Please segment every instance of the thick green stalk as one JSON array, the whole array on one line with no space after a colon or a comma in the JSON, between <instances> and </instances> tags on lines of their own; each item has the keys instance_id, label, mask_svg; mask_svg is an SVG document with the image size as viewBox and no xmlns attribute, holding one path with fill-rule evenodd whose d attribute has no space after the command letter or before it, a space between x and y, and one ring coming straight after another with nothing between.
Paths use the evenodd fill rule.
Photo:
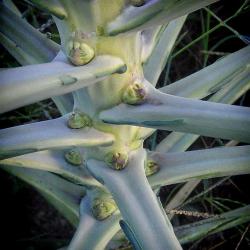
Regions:
<instances>
[{"instance_id":1,"label":"thick green stalk","mask_svg":"<svg viewBox=\"0 0 250 250\"><path fill-rule=\"evenodd\" d=\"M4 112L12 110L19 107L52 97L62 95L95 83L109 76L110 74L122 72L127 69L121 59L110 56L100 56L87 65L79 67L75 67L68 63L64 56L62 56L50 63L34 65L3 70L0 73L1 81L0 88L1 86L0 103L0 112ZM106 65L106 67L101 67L101 65Z\"/></svg>"},{"instance_id":2,"label":"thick green stalk","mask_svg":"<svg viewBox=\"0 0 250 250\"><path fill-rule=\"evenodd\" d=\"M199 71L191 75L171 84L160 89L161 92L169 94L174 95L185 97L196 98L201 99L220 90L223 87L227 85L233 80L237 79L238 76L249 75L250 53L250 46L246 46L246 47L227 56L221 59Z\"/></svg>"},{"instance_id":3,"label":"thick green stalk","mask_svg":"<svg viewBox=\"0 0 250 250\"><path fill-rule=\"evenodd\" d=\"M120 222L126 234L132 242L134 246L144 250L161 249L181 249L181 247L173 232L172 226L168 219L164 215L154 193L148 183L144 171L145 152L141 149L131 152L128 165L126 168L120 171L116 171L109 168L103 163L95 160L89 160L87 163L88 168L93 175L99 180L105 184L113 196L121 212L124 221ZM137 211L141 211L138 215Z\"/></svg>"},{"instance_id":4,"label":"thick green stalk","mask_svg":"<svg viewBox=\"0 0 250 250\"><path fill-rule=\"evenodd\" d=\"M160 170L156 173L148 177L151 186L167 185L177 183L183 182L195 179L204 179L216 177L246 174L250 174L250 146L239 146L235 147L225 147L210 149L192 151L171 153L166 153L152 152L150 158L159 166Z\"/></svg>"},{"instance_id":5,"label":"thick green stalk","mask_svg":"<svg viewBox=\"0 0 250 250\"><path fill-rule=\"evenodd\" d=\"M36 44L33 44L33 52L30 50L24 50L21 43L14 42L1 33L0 34L0 39L2 44L15 59L22 65L26 65L44 63L49 61L51 57L50 58L51 50L50 52L51 43L55 45L53 45L55 56L59 52L60 46L55 44L51 40L47 39L46 44L48 44L48 53L47 57L41 58L37 56L40 52L40 47L36 48ZM64 115L65 114L72 111L73 107L73 99L70 93L66 95L53 97L52 98L60 112ZM3 3L14 12L17 16L21 17L21 14L17 8L13 3L13 2L8 0ZM40 40L41 35L38 30L34 30L33 36ZM21 41L27 40L27 33L21 33L22 37L17 41ZM31 43L36 43L36 39L32 39L28 41ZM26 22L25 25L30 29L34 29ZM18 19L19 21L22 20L22 25L24 24L22 19ZM7 23L10 24L11 29L11 23Z\"/></svg>"},{"instance_id":6,"label":"thick green stalk","mask_svg":"<svg viewBox=\"0 0 250 250\"><path fill-rule=\"evenodd\" d=\"M176 18L192 12L208 5L218 0L197 0L189 1L183 0L179 1L173 0L153 0L151 1L147 1L143 6L139 7L128 6L123 10L121 14L116 17L115 19L108 23L105 29L105 33L108 35L116 35L120 33L137 30L141 30L157 24L165 23L165 24Z\"/></svg>"},{"instance_id":7,"label":"thick green stalk","mask_svg":"<svg viewBox=\"0 0 250 250\"><path fill-rule=\"evenodd\" d=\"M119 124L126 124L152 128L162 129L166 130L191 133L219 138L226 139L236 140L244 142L250 142L250 133L249 129L250 125L250 109L245 107L221 104L204 101L189 99L166 94L150 89L147 100L144 104L135 106L123 104L109 110L101 112L100 117L104 122Z\"/></svg>"},{"instance_id":8,"label":"thick green stalk","mask_svg":"<svg viewBox=\"0 0 250 250\"><path fill-rule=\"evenodd\" d=\"M40 8L43 10L47 11L51 14L59 18L59 19L63 19L67 18L68 14L67 13L63 7L58 1L52 0L25 0L26 2L31 3Z\"/></svg>"},{"instance_id":9,"label":"thick green stalk","mask_svg":"<svg viewBox=\"0 0 250 250\"><path fill-rule=\"evenodd\" d=\"M59 0L60 5L62 6L64 10L67 14L67 17L63 19L53 16L60 35L62 49L67 56L69 56L70 49L68 44L74 40L74 33L79 32L87 36L87 37L92 34L90 33L95 31L94 22L92 12L91 1L87 1L71 0L72 1L64 0Z\"/></svg>"},{"instance_id":10,"label":"thick green stalk","mask_svg":"<svg viewBox=\"0 0 250 250\"><path fill-rule=\"evenodd\" d=\"M175 20L171 21L165 28L160 35L160 37L153 49L152 52L143 66L144 74L145 78L155 86L165 66L174 46L176 40L180 32L187 17L186 15L181 17L180 17Z\"/></svg>"},{"instance_id":11,"label":"thick green stalk","mask_svg":"<svg viewBox=\"0 0 250 250\"><path fill-rule=\"evenodd\" d=\"M110 134L104 133L88 127L80 129L72 129L67 126L68 117L66 116L52 120L45 121L4 129L0 130L0 145L1 149L0 154L0 159L7 158L33 152L50 149L63 148L74 146L84 146L109 145L113 143L114 137Z\"/></svg>"},{"instance_id":12,"label":"thick green stalk","mask_svg":"<svg viewBox=\"0 0 250 250\"><path fill-rule=\"evenodd\" d=\"M68 150L55 150L47 151L47 150L34 153L26 154L20 156L14 157L0 161L0 164L10 168L15 167L25 168L29 168L52 172L60 175L72 182L82 185L87 186L100 186L99 182L98 182L88 174L85 168L84 161L84 156L83 152L79 151L79 153L82 158L82 163L80 164L74 165L66 160L65 157L66 153L70 151ZM75 150L76 153L78 150L76 147Z\"/></svg>"},{"instance_id":13,"label":"thick green stalk","mask_svg":"<svg viewBox=\"0 0 250 250\"><path fill-rule=\"evenodd\" d=\"M113 236L119 229L119 225L118 223L121 217L119 212L116 212L111 216L102 221L98 220L93 216L90 197L87 194L82 200L80 206L80 219L79 224L72 240L67 250L99 250L104 249Z\"/></svg>"},{"instance_id":14,"label":"thick green stalk","mask_svg":"<svg viewBox=\"0 0 250 250\"><path fill-rule=\"evenodd\" d=\"M235 102L239 98L250 89L250 80L247 72L240 74L234 78L225 86L211 97L207 100L209 101L231 104ZM162 152L166 152L185 151L191 146L194 141L198 139L198 135L175 132L172 132L163 140L157 145L156 150Z\"/></svg>"},{"instance_id":15,"label":"thick green stalk","mask_svg":"<svg viewBox=\"0 0 250 250\"><path fill-rule=\"evenodd\" d=\"M24 52L20 47L16 46L16 44L9 39L4 35L1 32L0 35L0 39L1 43L15 59L22 65L36 64L37 62L38 61L31 56Z\"/></svg>"}]
</instances>

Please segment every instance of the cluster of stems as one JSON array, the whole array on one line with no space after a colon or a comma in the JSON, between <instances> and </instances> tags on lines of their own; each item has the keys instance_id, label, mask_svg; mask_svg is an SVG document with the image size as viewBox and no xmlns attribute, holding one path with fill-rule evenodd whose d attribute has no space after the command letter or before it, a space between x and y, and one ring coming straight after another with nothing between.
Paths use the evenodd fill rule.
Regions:
<instances>
[{"instance_id":1,"label":"cluster of stems","mask_svg":"<svg viewBox=\"0 0 250 250\"><path fill-rule=\"evenodd\" d=\"M48 1L30 0L26 2L52 14L62 42L60 47L40 34L18 16L18 12L9 1L0 4L1 20L5 25L0 31L8 50L13 43L19 46L13 53L24 64L29 66L1 71L2 76L1 113L50 97L52 97L63 117L49 121L5 129L0 132L1 139L0 164L14 172L16 167L33 168L56 173L77 184L75 188L77 195L71 192L72 187L59 181L53 189L62 194L56 205L63 203L65 213L73 215L68 217L74 222L79 219L78 228L69 246L73 250L83 249L90 250L103 249L117 232L121 228L135 249L152 250L181 249L180 242L177 238L169 219L155 194L160 186L193 180L236 174L249 174L250 146L205 150L200 152L174 153L166 153L170 151L185 151L199 135L202 135L250 143L250 109L230 105L249 88L249 71L250 51L248 47L217 62L204 70L162 89L155 89L156 82L186 18L185 15L216 1L140 0L54 0ZM143 142L157 129L173 131L157 148L157 152L146 151L143 147ZM36 176L30 177L27 172L19 173L15 173L34 185ZM33 35L28 48L21 38L29 32ZM39 188L52 200L50 189L47 184ZM21 29L20 33L12 34L15 25ZM208 102L197 100L212 95ZM189 238L183 229L183 241ZM38 39L43 52L35 45ZM77 207L80 211L79 218L74 211ZM188 183L194 188L198 183ZM82 201L79 207L78 197ZM240 85L244 91L238 90Z\"/></svg>"}]
</instances>

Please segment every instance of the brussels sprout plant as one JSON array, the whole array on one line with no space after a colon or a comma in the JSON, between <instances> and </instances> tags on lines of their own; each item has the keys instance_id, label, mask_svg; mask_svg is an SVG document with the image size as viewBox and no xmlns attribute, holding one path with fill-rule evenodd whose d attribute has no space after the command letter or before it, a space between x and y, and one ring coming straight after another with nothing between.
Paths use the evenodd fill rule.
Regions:
<instances>
[{"instance_id":1,"label":"brussels sprout plant","mask_svg":"<svg viewBox=\"0 0 250 250\"><path fill-rule=\"evenodd\" d=\"M151 250L182 249L181 245L210 233L212 227L218 231L235 226L250 219L249 206L230 211L217 218L207 218L202 223L174 229L157 195L161 186L186 182L181 193L175 195L169 208L176 208L188 195L184 191L191 192L202 179L250 173L250 127L250 109L232 104L250 88L250 50L249 46L224 57L194 74L161 88L155 87L188 14L211 4L217 0L30 0L25 2L51 14L59 32L61 43L57 44L28 23L13 3L7 0L0 2L0 32L1 44L24 66L0 70L0 112L4 113L51 97L62 114L59 118L7 128L0 131L0 163L2 168L32 185L77 228L74 236L67 249L74 250L98 250L108 248L127 237L135 249ZM240 146L227 146L184 152L200 135L245 143ZM144 141L158 129L172 132L152 151L144 149Z\"/></svg>"}]
</instances>

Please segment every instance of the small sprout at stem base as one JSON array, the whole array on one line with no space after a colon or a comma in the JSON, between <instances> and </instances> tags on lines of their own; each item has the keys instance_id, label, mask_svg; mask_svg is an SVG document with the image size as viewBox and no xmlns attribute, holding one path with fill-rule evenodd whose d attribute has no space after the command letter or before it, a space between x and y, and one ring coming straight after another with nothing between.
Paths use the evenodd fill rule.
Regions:
<instances>
[{"instance_id":1,"label":"small sprout at stem base","mask_svg":"<svg viewBox=\"0 0 250 250\"><path fill-rule=\"evenodd\" d=\"M101 221L106 219L110 216L117 210L117 206L115 202L112 198L97 198L93 200L92 205L92 213L93 215L96 219Z\"/></svg>"},{"instance_id":2,"label":"small sprout at stem base","mask_svg":"<svg viewBox=\"0 0 250 250\"><path fill-rule=\"evenodd\" d=\"M146 160L145 167L145 172L146 176L150 176L158 172L160 169L159 165L156 162L149 160L147 162Z\"/></svg>"},{"instance_id":3,"label":"small sprout at stem base","mask_svg":"<svg viewBox=\"0 0 250 250\"><path fill-rule=\"evenodd\" d=\"M73 149L71 150L67 152L66 152L64 156L66 161L72 165L77 166L79 166L83 164L83 159L79 151L75 149Z\"/></svg>"},{"instance_id":4,"label":"small sprout at stem base","mask_svg":"<svg viewBox=\"0 0 250 250\"><path fill-rule=\"evenodd\" d=\"M74 47L70 50L69 54L69 58L72 63L73 64L77 66L81 66L86 64L90 62L94 57L95 56L95 52L93 48L91 48L88 44L84 43L74 43Z\"/></svg>"},{"instance_id":5,"label":"small sprout at stem base","mask_svg":"<svg viewBox=\"0 0 250 250\"><path fill-rule=\"evenodd\" d=\"M126 153L114 152L110 152L106 154L105 159L106 164L112 168L113 169L117 170L121 170L125 168L127 164L128 160L128 154Z\"/></svg>"},{"instance_id":6,"label":"small sprout at stem base","mask_svg":"<svg viewBox=\"0 0 250 250\"><path fill-rule=\"evenodd\" d=\"M79 111L76 111L72 113L68 120L68 127L74 129L78 129L86 127L91 127L92 125L92 121L90 117L84 113L83 113Z\"/></svg>"},{"instance_id":7,"label":"small sprout at stem base","mask_svg":"<svg viewBox=\"0 0 250 250\"><path fill-rule=\"evenodd\" d=\"M132 84L131 84L127 87L123 93L122 97L122 101L127 104L133 105L137 105L141 104L145 101L146 95L147 95L146 90L143 84L141 83L136 82Z\"/></svg>"}]
</instances>

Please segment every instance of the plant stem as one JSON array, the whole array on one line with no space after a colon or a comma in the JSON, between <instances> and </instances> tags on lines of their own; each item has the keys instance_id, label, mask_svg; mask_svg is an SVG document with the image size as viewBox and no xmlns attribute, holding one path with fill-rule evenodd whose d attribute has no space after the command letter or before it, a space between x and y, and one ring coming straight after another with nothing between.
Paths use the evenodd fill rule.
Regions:
<instances>
[{"instance_id":1,"label":"plant stem","mask_svg":"<svg viewBox=\"0 0 250 250\"><path fill-rule=\"evenodd\" d=\"M120 223L126 228L127 237L129 235L130 240L137 245L138 249L149 250L155 249L160 250L182 249L173 232L172 226L168 219L164 214L154 193L149 185L144 172L145 151L141 149L131 152L128 166L121 171L115 171L107 167L104 163L94 160L88 160L88 168L91 172L98 180L102 181L112 194L121 212L123 218L125 222Z\"/></svg>"},{"instance_id":2,"label":"plant stem","mask_svg":"<svg viewBox=\"0 0 250 250\"><path fill-rule=\"evenodd\" d=\"M119 226L118 222L120 218L120 213L116 213L111 216L103 221L99 221L94 218L91 211L91 199L87 195L82 199L80 207L80 221L76 232L67 250L100 250L105 248L105 247L112 238L115 233L119 230Z\"/></svg>"}]
</instances>

